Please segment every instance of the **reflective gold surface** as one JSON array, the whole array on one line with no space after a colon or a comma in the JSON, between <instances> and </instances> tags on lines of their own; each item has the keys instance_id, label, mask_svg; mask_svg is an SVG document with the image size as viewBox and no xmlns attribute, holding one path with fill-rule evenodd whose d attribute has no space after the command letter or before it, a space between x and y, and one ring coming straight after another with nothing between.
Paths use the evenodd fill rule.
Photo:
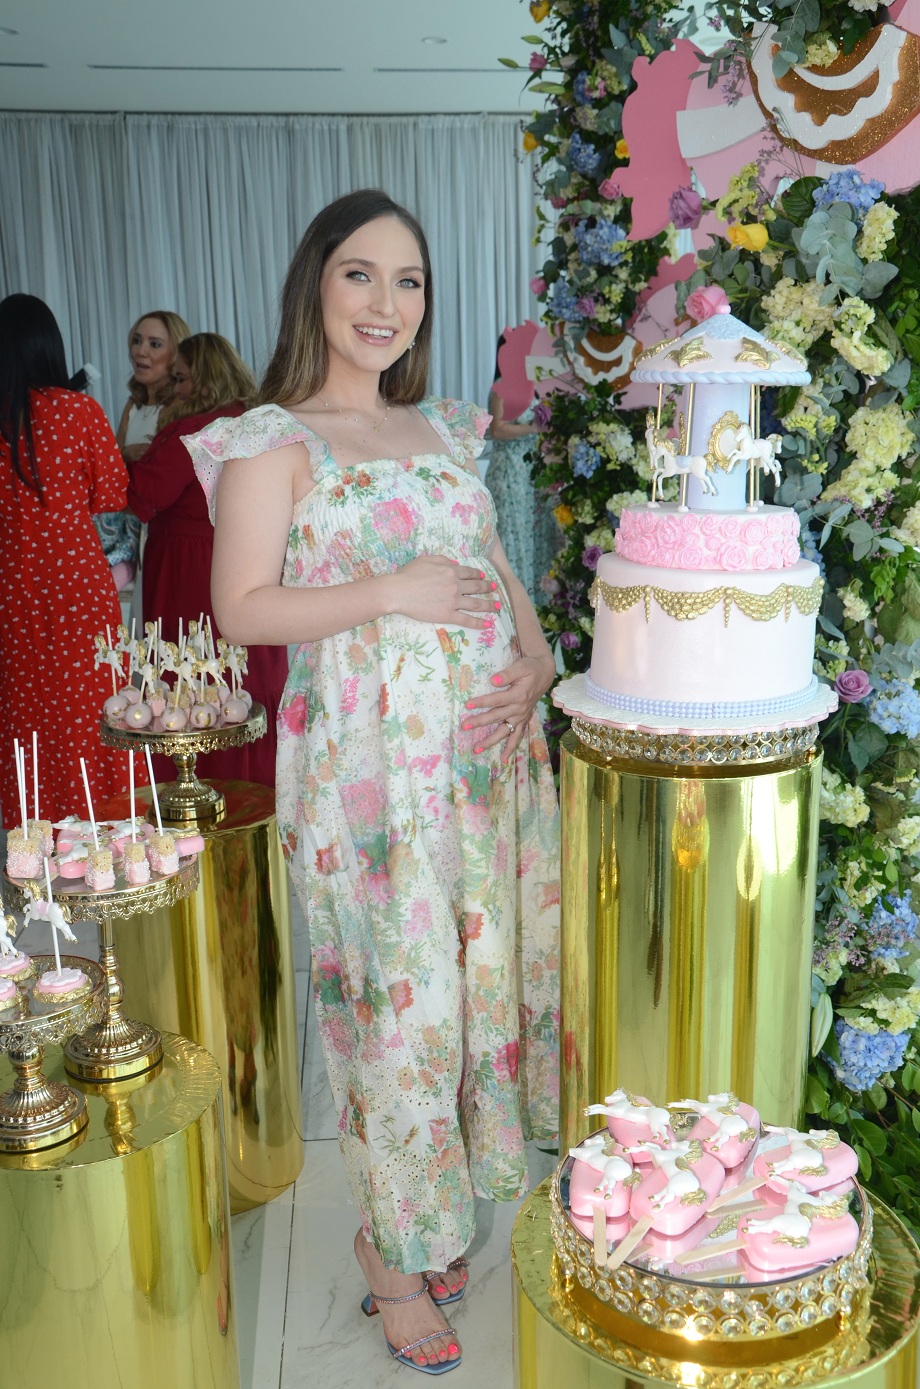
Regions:
<instances>
[{"instance_id":1,"label":"reflective gold surface","mask_svg":"<svg viewBox=\"0 0 920 1389\"><path fill-rule=\"evenodd\" d=\"M642 1385L675 1384L690 1389L782 1389L803 1384L847 1386L851 1389L916 1389L918 1320L920 1316L920 1251L896 1216L885 1206L873 1201L876 1278L868 1296L864 1295L849 1318L841 1318L836 1336L820 1346L803 1345L801 1335L771 1340L769 1354L754 1361L739 1348L730 1363L714 1364L703 1359L699 1344L687 1339L685 1359L678 1359L654 1345L654 1332L646 1329L642 1347L622 1337L615 1311L564 1280L554 1254L549 1225L549 1179L528 1198L516 1219L512 1240L516 1389L638 1389Z\"/></svg>"},{"instance_id":2,"label":"reflective gold surface","mask_svg":"<svg viewBox=\"0 0 920 1389\"><path fill-rule=\"evenodd\" d=\"M756 1106L770 1123L796 1125L802 1117L807 1050L820 754L802 752L798 764L780 769L714 766L678 770L606 759L568 734L562 744L562 1064L560 1144L567 1149L589 1132L582 1109L622 1086L659 1103L729 1089Z\"/></svg>"},{"instance_id":3,"label":"reflective gold surface","mask_svg":"<svg viewBox=\"0 0 920 1389\"><path fill-rule=\"evenodd\" d=\"M19 1157L0 1156L0 1382L9 1385L37 1382L54 1389L239 1389L239 1373L229 1245L229 1216L221 1129L219 1077L213 1060L201 1049L178 1037L165 1037L163 1065L123 1091L120 1086L87 1087L88 1128L82 1144ZM48 1059L51 1078L62 1079L60 1054ZM8 1065L0 1061L0 1084L8 1080Z\"/></svg>"},{"instance_id":4,"label":"reflective gold surface","mask_svg":"<svg viewBox=\"0 0 920 1389\"><path fill-rule=\"evenodd\" d=\"M222 1073L231 1207L236 1212L272 1199L295 1181L303 1162L296 1013L288 880L275 819L273 792L257 785L229 781L216 783L227 801L227 817L218 828L203 831L207 848L199 855L200 887L184 901L124 924L116 923L115 938L128 1007L157 1026L193 1038L217 1058Z\"/></svg>"}]
</instances>

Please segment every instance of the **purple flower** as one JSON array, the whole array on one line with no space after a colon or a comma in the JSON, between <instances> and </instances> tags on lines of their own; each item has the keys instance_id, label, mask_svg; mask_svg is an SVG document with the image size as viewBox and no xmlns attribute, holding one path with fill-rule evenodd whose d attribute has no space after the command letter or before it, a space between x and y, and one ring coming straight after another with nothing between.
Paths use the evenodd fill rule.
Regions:
<instances>
[{"instance_id":1,"label":"purple flower","mask_svg":"<svg viewBox=\"0 0 920 1389\"><path fill-rule=\"evenodd\" d=\"M702 212L702 201L698 193L689 187L680 186L672 194L669 201L669 215L677 230L696 228L701 220Z\"/></svg>"},{"instance_id":2,"label":"purple flower","mask_svg":"<svg viewBox=\"0 0 920 1389\"><path fill-rule=\"evenodd\" d=\"M540 430L545 429L550 425L552 417L552 407L548 402L541 400L534 406L533 413L533 420Z\"/></svg>"},{"instance_id":3,"label":"purple flower","mask_svg":"<svg viewBox=\"0 0 920 1389\"><path fill-rule=\"evenodd\" d=\"M578 298L576 305L579 313L585 318L592 318L595 312L596 306L595 301L589 294Z\"/></svg>"},{"instance_id":4,"label":"purple flower","mask_svg":"<svg viewBox=\"0 0 920 1389\"><path fill-rule=\"evenodd\" d=\"M573 649L579 646L581 642L581 637L577 634L570 631L561 633L560 640L561 645L566 649Z\"/></svg>"},{"instance_id":5,"label":"purple flower","mask_svg":"<svg viewBox=\"0 0 920 1389\"><path fill-rule=\"evenodd\" d=\"M599 560L603 554L602 548L596 545L592 545L585 548L582 557L582 561L585 566L592 571L596 569Z\"/></svg>"},{"instance_id":6,"label":"purple flower","mask_svg":"<svg viewBox=\"0 0 920 1389\"><path fill-rule=\"evenodd\" d=\"M835 688L841 700L846 703L855 703L860 702L872 692L873 687L866 672L860 669L856 669L843 672L837 675L835 682Z\"/></svg>"}]
</instances>

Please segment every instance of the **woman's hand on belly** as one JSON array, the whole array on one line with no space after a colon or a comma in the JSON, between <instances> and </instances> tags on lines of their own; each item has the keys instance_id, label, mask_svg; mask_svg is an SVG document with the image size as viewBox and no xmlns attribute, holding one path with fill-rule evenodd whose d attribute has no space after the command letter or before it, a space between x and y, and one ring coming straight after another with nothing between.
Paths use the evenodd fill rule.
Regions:
<instances>
[{"instance_id":1,"label":"woman's hand on belly","mask_svg":"<svg viewBox=\"0 0 920 1389\"><path fill-rule=\"evenodd\" d=\"M534 656L521 656L492 678L493 689L468 701L466 705L467 714L463 721L463 730L483 728L496 725L491 733L476 745L476 751L484 751L503 742L502 761L507 762L520 742L535 707L554 681L556 674L555 662L551 654Z\"/></svg>"},{"instance_id":2,"label":"woman's hand on belly","mask_svg":"<svg viewBox=\"0 0 920 1389\"><path fill-rule=\"evenodd\" d=\"M380 582L388 584L387 611L426 623L482 629L494 621L494 613L499 604L494 592L497 586L487 578L484 572L461 564L444 556L419 556Z\"/></svg>"}]
</instances>

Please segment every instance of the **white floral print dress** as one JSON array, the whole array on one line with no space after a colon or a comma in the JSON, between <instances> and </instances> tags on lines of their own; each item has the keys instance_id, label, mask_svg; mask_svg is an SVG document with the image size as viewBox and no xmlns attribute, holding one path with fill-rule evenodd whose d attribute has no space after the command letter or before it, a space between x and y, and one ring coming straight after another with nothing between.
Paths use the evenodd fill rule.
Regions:
<instances>
[{"instance_id":1,"label":"white floral print dress","mask_svg":"<svg viewBox=\"0 0 920 1389\"><path fill-rule=\"evenodd\" d=\"M527 1189L524 1137L554 1137L558 1110L558 812L546 745L535 716L512 762L502 767L499 747L475 754L483 730L463 731L467 699L491 689L490 678L518 653L508 596L487 556L496 531L491 496L471 467L489 417L469 404L428 399L418 406L444 444L441 452L339 469L323 441L280 407L264 406L232 421L218 421L187 441L203 485L212 497L223 459L248 457L301 440L309 448L315 487L294 509L282 583L290 587L328 586L394 571L421 554L441 554L478 567L498 583L502 606L492 633L458 626L440 627L394 615L298 648L279 712L278 819L295 886L309 922L317 1014L350 1185L384 1263L407 1272L444 1268L469 1245L474 1229L473 1194L513 1200Z\"/></svg>"}]
</instances>

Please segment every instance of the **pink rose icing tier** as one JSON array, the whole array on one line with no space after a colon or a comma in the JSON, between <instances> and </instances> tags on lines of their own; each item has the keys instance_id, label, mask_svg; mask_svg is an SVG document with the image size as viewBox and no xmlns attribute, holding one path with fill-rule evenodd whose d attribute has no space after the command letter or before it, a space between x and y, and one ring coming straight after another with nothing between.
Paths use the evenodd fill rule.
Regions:
<instances>
[{"instance_id":1,"label":"pink rose icing tier","mask_svg":"<svg viewBox=\"0 0 920 1389\"><path fill-rule=\"evenodd\" d=\"M800 525L797 513L787 508L764 506L755 514L747 512L678 512L676 502L655 507L628 509L621 516L615 542L616 554L637 564L669 569L710 570L727 572L777 570L794 566L801 558L798 540Z\"/></svg>"},{"instance_id":2,"label":"pink rose icing tier","mask_svg":"<svg viewBox=\"0 0 920 1389\"><path fill-rule=\"evenodd\" d=\"M81 969L65 968L58 973L54 971L47 971L41 975L34 986L33 992L38 996L45 996L58 998L79 992L89 985L90 981L88 977Z\"/></svg>"}]
</instances>

